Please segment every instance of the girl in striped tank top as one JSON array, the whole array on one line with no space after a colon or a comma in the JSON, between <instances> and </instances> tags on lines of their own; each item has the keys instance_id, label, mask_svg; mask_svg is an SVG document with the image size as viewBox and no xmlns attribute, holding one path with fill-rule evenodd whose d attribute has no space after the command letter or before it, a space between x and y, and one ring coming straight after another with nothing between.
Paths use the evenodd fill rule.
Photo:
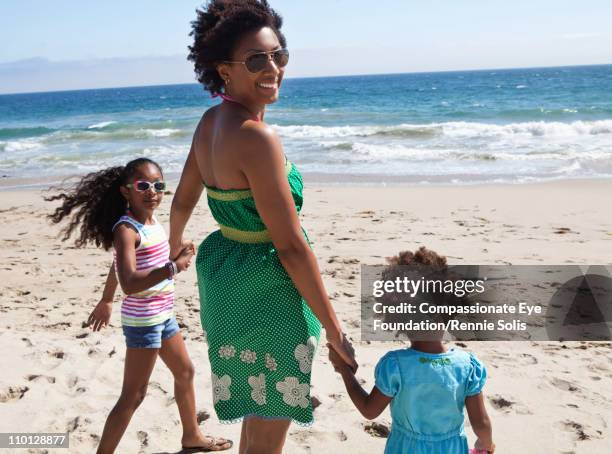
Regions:
<instances>
[{"instance_id":1,"label":"girl in striped tank top","mask_svg":"<svg viewBox=\"0 0 612 454\"><path fill-rule=\"evenodd\" d=\"M226 439L203 436L197 421L193 382L194 370L173 312L174 296L174 276L189 267L195 251L192 243L186 243L176 258L170 261L170 249L165 231L153 213L161 202L166 187L159 164L147 158L140 158L129 162L126 166L113 167L86 175L71 192L52 196L46 200L62 200L62 204L50 217L56 224L76 210L64 233L65 241L80 223L80 234L75 243L79 247L91 242L107 250L113 247L114 259L109 271L101 300L89 316L88 322L95 332L109 324L115 292L119 284L126 295L121 306L121 321L127 347L124 369L124 381L120 397L107 419L97 453L112 453L116 448L134 412L144 398L151 373L158 355L173 373L175 384L175 397L183 426L182 447L217 451L229 449L233 443Z\"/></svg>"},{"instance_id":2,"label":"girl in striped tank top","mask_svg":"<svg viewBox=\"0 0 612 454\"><path fill-rule=\"evenodd\" d=\"M173 318L174 286L174 280L170 277L147 289L126 296L123 301L121 309L121 319L128 346L134 348L159 348L161 344L161 339L148 340L144 338L138 338L139 331L129 329L133 327L151 327L157 325ZM118 220L112 231L116 231L123 223L126 228L135 232L139 237L139 243L135 250L136 265L134 270L141 271L165 267L169 260L169 247L166 232L153 215L153 224L144 224L138 221L132 211L129 211ZM117 261L116 249L113 251L115 270ZM169 333L168 337L179 330ZM176 324L175 320L172 325Z\"/></svg>"}]
</instances>

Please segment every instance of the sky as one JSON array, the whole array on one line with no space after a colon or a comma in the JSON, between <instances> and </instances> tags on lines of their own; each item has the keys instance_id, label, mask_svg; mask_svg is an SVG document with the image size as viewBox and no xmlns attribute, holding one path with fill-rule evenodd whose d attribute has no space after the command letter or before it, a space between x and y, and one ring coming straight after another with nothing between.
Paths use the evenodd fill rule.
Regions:
<instances>
[{"instance_id":1,"label":"sky","mask_svg":"<svg viewBox=\"0 0 612 454\"><path fill-rule=\"evenodd\" d=\"M612 1L606 0L270 0L270 4L284 17L283 31L287 37L291 58L285 77L302 77L524 67L560 66L612 63ZM13 0L0 2L0 93L9 93L195 82L192 66L186 59L190 25L201 2L186 0L73 1Z\"/></svg>"}]
</instances>

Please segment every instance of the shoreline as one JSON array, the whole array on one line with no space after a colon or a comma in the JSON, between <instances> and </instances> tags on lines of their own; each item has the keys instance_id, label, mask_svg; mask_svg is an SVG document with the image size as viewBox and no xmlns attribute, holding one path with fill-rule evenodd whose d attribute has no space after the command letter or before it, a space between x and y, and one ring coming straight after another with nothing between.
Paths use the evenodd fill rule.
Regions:
<instances>
[{"instance_id":1,"label":"shoreline","mask_svg":"<svg viewBox=\"0 0 612 454\"><path fill-rule=\"evenodd\" d=\"M306 186L311 187L362 187L366 188L439 187L479 187L483 188L499 186L508 187L532 186L553 184L603 183L612 182L612 177L600 177L586 178L582 177L572 178L563 177L543 179L530 181L492 181L488 180L478 181L471 180L465 181L450 181L445 177L439 177L437 181L425 181L422 177L375 174L371 175L355 174L330 174L301 172ZM67 176L32 178L16 178L8 177L0 178L0 192L7 192L37 190L44 191L61 184L75 182L86 174L65 175ZM181 174L172 172L167 174L166 180L170 186L177 186Z\"/></svg>"}]
</instances>

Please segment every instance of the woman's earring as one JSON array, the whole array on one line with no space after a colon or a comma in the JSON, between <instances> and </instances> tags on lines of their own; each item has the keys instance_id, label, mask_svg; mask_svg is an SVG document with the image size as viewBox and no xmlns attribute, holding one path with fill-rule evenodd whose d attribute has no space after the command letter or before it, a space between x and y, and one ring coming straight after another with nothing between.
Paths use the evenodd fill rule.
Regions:
<instances>
[{"instance_id":1,"label":"woman's earring","mask_svg":"<svg viewBox=\"0 0 612 454\"><path fill-rule=\"evenodd\" d=\"M230 81L229 77L228 79L225 80L225 84L228 85L229 85Z\"/></svg>"}]
</instances>

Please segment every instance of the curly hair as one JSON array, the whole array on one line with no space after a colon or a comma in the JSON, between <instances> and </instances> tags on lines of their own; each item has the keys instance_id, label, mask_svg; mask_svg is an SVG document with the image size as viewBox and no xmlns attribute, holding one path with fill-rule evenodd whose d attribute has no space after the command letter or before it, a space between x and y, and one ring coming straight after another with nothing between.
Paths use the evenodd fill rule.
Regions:
<instances>
[{"instance_id":1,"label":"curly hair","mask_svg":"<svg viewBox=\"0 0 612 454\"><path fill-rule=\"evenodd\" d=\"M407 278L414 280L427 280L442 281L453 280L457 278L448 268L446 257L440 255L434 251L423 246L415 251L402 251L397 255L386 259L388 264L382 272L382 279L390 281ZM414 296L406 293L386 293L376 300L384 306L398 306L405 303L426 303L437 306L463 303L464 299L458 298L453 295L446 294L440 288L432 291L418 291ZM396 337L404 335L410 338L416 335L419 340L438 340L437 336L443 335L436 332L413 332L400 330L395 333ZM407 316L416 322L422 319L438 322L446 322L449 317L445 315L426 315L418 313ZM406 321L406 314L391 312L384 313L383 320L389 323Z\"/></svg>"},{"instance_id":2,"label":"curly hair","mask_svg":"<svg viewBox=\"0 0 612 454\"><path fill-rule=\"evenodd\" d=\"M448 270L446 258L433 251L423 246L414 252L410 251L402 251L396 256L387 258L388 265L382 272L382 279L392 281L398 278L402 279L406 277L417 280L422 278L433 279L444 279L448 274ZM405 296L394 294L390 301L396 304ZM435 292L425 295L420 296L431 299L439 299L439 295Z\"/></svg>"},{"instance_id":3,"label":"curly hair","mask_svg":"<svg viewBox=\"0 0 612 454\"><path fill-rule=\"evenodd\" d=\"M396 256L394 256L386 259L391 267L405 265L417 265L415 264L425 265L437 270L443 270L447 265L446 257L438 255L435 251L428 249L424 246L421 246L418 250L413 253L412 251L402 251Z\"/></svg>"},{"instance_id":4,"label":"curly hair","mask_svg":"<svg viewBox=\"0 0 612 454\"><path fill-rule=\"evenodd\" d=\"M105 250L109 250L113 244L113 226L125 212L127 208L127 202L120 191L120 187L128 183L141 165L151 164L157 167L161 173L161 167L151 159L145 158L139 158L129 162L124 166L115 166L85 175L72 190L44 198L47 201L62 200L62 204L51 214L47 216L54 224L58 223L75 211L68 226L62 231L64 235L62 241L67 241L80 223L80 233L75 242L76 247L82 247L92 241L98 248L101 244Z\"/></svg>"},{"instance_id":5,"label":"curly hair","mask_svg":"<svg viewBox=\"0 0 612 454\"><path fill-rule=\"evenodd\" d=\"M197 19L191 22L192 28L190 35L194 37L193 45L188 46L189 52L188 59L194 63L194 68L198 81L209 91L213 94L221 93L224 83L216 69L216 65L225 60L231 60L233 51L243 35L268 26L274 30L282 47L286 47L286 38L280 31L283 21L281 16L269 6L267 0L211 0L200 10L196 10Z\"/></svg>"}]
</instances>

